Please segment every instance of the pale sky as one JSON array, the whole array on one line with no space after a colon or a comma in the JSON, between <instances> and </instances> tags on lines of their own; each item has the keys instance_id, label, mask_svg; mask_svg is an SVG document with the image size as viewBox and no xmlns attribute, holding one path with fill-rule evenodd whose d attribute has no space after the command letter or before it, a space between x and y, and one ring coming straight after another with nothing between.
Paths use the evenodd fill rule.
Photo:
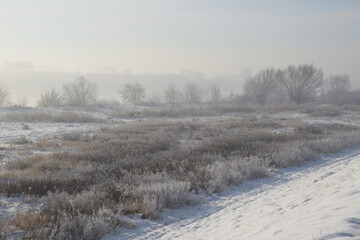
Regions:
<instances>
[{"instance_id":1,"label":"pale sky","mask_svg":"<svg viewBox=\"0 0 360 240\"><path fill-rule=\"evenodd\" d=\"M354 88L360 88L360 1L355 0L201 0L33 0L0 0L0 83L7 85L14 98L32 98L33 103L42 90L52 86L61 87L62 83L70 81L82 74L99 83L102 96L118 97L117 91L128 78L129 74L138 75L135 79L149 79L148 86L155 88L154 82L159 74L163 82L169 74L179 74L183 68L202 73L207 79L221 79L228 84L228 91L241 92L242 82L238 81L249 69L253 73L267 67L285 68L289 64L300 64L311 63L323 69L326 77L333 74L349 74ZM30 88L35 89L33 93L28 92ZM174 76L171 81L181 78Z\"/></svg>"},{"instance_id":2,"label":"pale sky","mask_svg":"<svg viewBox=\"0 0 360 240\"><path fill-rule=\"evenodd\" d=\"M207 76L212 76L239 73L244 67L256 71L267 66L284 67L289 64L312 63L332 73L347 73L355 78L360 78L360 1L352 0L304 0L300 1L282 0L149 0L10 0L0 0L0 63L3 68L22 66L21 62L36 66L38 70L79 71L89 72L130 70L136 73L154 72L159 73L177 73L181 69L192 69L202 72Z\"/></svg>"}]
</instances>

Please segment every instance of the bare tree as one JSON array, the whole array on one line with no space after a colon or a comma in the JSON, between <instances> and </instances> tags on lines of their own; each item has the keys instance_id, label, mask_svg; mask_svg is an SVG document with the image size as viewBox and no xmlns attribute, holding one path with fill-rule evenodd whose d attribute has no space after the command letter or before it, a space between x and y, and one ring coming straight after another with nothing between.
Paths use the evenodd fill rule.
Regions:
<instances>
[{"instance_id":1,"label":"bare tree","mask_svg":"<svg viewBox=\"0 0 360 240\"><path fill-rule=\"evenodd\" d=\"M309 99L314 98L319 90L323 83L322 78L323 80L323 73L321 69L317 69L312 65L305 64L297 66L292 65L288 66L282 73L280 79L281 84L283 85L290 99L296 103L299 104Z\"/></svg>"},{"instance_id":2,"label":"bare tree","mask_svg":"<svg viewBox=\"0 0 360 240\"><path fill-rule=\"evenodd\" d=\"M176 87L173 83L165 88L163 93L165 102L173 104L179 102L181 98L181 93Z\"/></svg>"},{"instance_id":3,"label":"bare tree","mask_svg":"<svg viewBox=\"0 0 360 240\"><path fill-rule=\"evenodd\" d=\"M184 93L183 97L185 102L192 104L201 103L203 99L206 94L206 90L202 89L200 86L193 82L190 82L185 86Z\"/></svg>"},{"instance_id":4,"label":"bare tree","mask_svg":"<svg viewBox=\"0 0 360 240\"><path fill-rule=\"evenodd\" d=\"M350 78L348 75L334 75L330 76L326 83L326 91L329 92L344 92L349 91L351 87Z\"/></svg>"},{"instance_id":5,"label":"bare tree","mask_svg":"<svg viewBox=\"0 0 360 240\"><path fill-rule=\"evenodd\" d=\"M346 102L346 98L347 98L346 94L350 91L351 84L350 83L350 79L348 75L333 75L329 77L330 78L326 81L325 88L325 96L328 101L335 104L341 104Z\"/></svg>"},{"instance_id":6,"label":"bare tree","mask_svg":"<svg viewBox=\"0 0 360 240\"><path fill-rule=\"evenodd\" d=\"M38 106L42 107L57 106L61 105L61 94L57 91L54 89L49 89L51 90L46 90L41 94L40 99L38 102Z\"/></svg>"},{"instance_id":7,"label":"bare tree","mask_svg":"<svg viewBox=\"0 0 360 240\"><path fill-rule=\"evenodd\" d=\"M209 88L209 101L212 103L218 103L220 102L222 97L221 94L221 90L220 86L216 84L212 84Z\"/></svg>"},{"instance_id":8,"label":"bare tree","mask_svg":"<svg viewBox=\"0 0 360 240\"><path fill-rule=\"evenodd\" d=\"M9 93L5 87L1 84L0 85L0 106L3 106L7 104L9 96Z\"/></svg>"},{"instance_id":9,"label":"bare tree","mask_svg":"<svg viewBox=\"0 0 360 240\"><path fill-rule=\"evenodd\" d=\"M254 76L249 78L244 85L244 91L245 95L247 95L251 98L255 100L258 104L265 105L265 104L269 97L274 91L276 88L278 84L278 80L280 73L280 71L273 68L267 68L269 69L262 70Z\"/></svg>"},{"instance_id":10,"label":"bare tree","mask_svg":"<svg viewBox=\"0 0 360 240\"><path fill-rule=\"evenodd\" d=\"M78 77L80 78L76 79L73 83L63 84L63 95L64 103L71 106L84 106L88 105L95 104L97 100L97 85L83 77Z\"/></svg>"},{"instance_id":11,"label":"bare tree","mask_svg":"<svg viewBox=\"0 0 360 240\"><path fill-rule=\"evenodd\" d=\"M118 92L121 94L122 98L125 103L129 103L134 105L138 105L142 103L143 102L146 95L144 87L141 84L137 83L126 83L123 89Z\"/></svg>"}]
</instances>

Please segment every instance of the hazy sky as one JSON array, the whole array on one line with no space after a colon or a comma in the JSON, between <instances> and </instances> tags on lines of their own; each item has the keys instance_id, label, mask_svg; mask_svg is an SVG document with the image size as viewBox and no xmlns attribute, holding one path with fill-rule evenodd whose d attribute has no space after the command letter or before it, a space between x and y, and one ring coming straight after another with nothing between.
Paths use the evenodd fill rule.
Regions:
<instances>
[{"instance_id":1,"label":"hazy sky","mask_svg":"<svg viewBox=\"0 0 360 240\"><path fill-rule=\"evenodd\" d=\"M178 73L180 69L193 69L210 76L240 73L244 67L256 71L267 66L284 67L289 64L312 63L322 68L326 74L346 73L351 75L353 81L360 80L360 0L304 0L300 1L278 0L126 0L0 0L0 66L1 70L32 69L43 71L121 72L130 70L134 73Z\"/></svg>"}]
</instances>

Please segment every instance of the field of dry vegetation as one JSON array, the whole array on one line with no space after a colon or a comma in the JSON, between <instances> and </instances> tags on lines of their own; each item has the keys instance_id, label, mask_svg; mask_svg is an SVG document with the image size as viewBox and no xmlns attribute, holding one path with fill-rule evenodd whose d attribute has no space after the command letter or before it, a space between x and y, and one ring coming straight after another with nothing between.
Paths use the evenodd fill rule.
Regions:
<instances>
[{"instance_id":1,"label":"field of dry vegetation","mask_svg":"<svg viewBox=\"0 0 360 240\"><path fill-rule=\"evenodd\" d=\"M13 231L22 230L22 239L76 239L97 240L107 233L119 230L123 227L130 228L136 227L127 216L140 213L143 218L155 219L161 217L161 212L167 208L179 208L185 205L199 204L198 195L203 193L210 194L223 191L229 186L239 184L244 181L263 177L270 173L274 168L298 165L313 159L320 154L331 154L348 147L360 145L360 127L356 126L359 120L359 109L350 106L336 107L288 105L258 108L235 106L164 108L153 109L148 108L130 112L109 111L110 118L124 118L134 120L115 124L109 124L99 130L80 133L71 133L29 141L14 143L13 150L19 145L28 152L5 164L0 176L0 193L5 197L24 196L40 206L2 219L0 223L1 239L6 239ZM23 113L13 113L5 115L1 121L95 122L99 121L90 115L66 113L56 115ZM344 115L350 121L330 121L336 117L341 120Z\"/></svg>"}]
</instances>

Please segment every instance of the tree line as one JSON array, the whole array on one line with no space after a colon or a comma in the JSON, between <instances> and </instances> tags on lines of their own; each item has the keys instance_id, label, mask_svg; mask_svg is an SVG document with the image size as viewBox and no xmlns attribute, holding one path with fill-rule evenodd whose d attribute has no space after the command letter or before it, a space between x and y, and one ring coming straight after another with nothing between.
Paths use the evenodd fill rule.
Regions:
<instances>
[{"instance_id":1,"label":"tree line","mask_svg":"<svg viewBox=\"0 0 360 240\"><path fill-rule=\"evenodd\" d=\"M303 65L291 65L284 69L267 68L260 71L253 76L247 79L243 87L244 95L230 95L224 98L219 85L213 84L205 88L199 85L195 82L188 82L183 89L178 88L175 84L170 84L163 89L161 94L157 94L147 97L145 88L140 83L127 83L118 91L124 103L136 105L164 103L173 104L181 103L198 104L205 102L216 104L222 102L231 102L250 103L262 105L273 103L280 103L293 102L297 104L312 101L317 101L334 104L343 104L347 103L360 104L360 91L351 91L351 84L349 76L345 75L333 75L324 80L322 68L317 68L311 64L305 64ZM38 102L38 106L43 107L68 105L66 106L86 106L99 104L98 95L98 88L96 84L82 76L70 83L63 84L62 91L54 89L46 90L41 94ZM9 101L9 93L3 85L0 85L0 106L4 106Z\"/></svg>"},{"instance_id":2,"label":"tree line","mask_svg":"<svg viewBox=\"0 0 360 240\"><path fill-rule=\"evenodd\" d=\"M350 79L348 75L333 75L324 80L323 75L323 71L311 64L305 64L296 66L292 65L283 70L272 68L268 68L260 71L254 76L248 79L244 85L244 95L252 101L262 105L272 101L290 101L298 104L310 101L317 101L335 104L340 104L351 103L360 104L360 91L350 91L351 87Z\"/></svg>"}]
</instances>

